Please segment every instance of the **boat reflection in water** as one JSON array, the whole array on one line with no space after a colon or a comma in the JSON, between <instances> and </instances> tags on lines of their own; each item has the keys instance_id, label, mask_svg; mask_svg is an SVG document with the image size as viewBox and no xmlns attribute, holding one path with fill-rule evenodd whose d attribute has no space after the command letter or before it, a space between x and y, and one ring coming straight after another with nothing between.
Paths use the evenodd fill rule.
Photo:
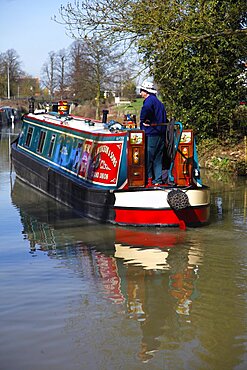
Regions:
<instances>
[{"instance_id":1,"label":"boat reflection in water","mask_svg":"<svg viewBox=\"0 0 247 370\"><path fill-rule=\"evenodd\" d=\"M193 251L185 245L186 232L181 230L145 229L129 229L92 223L88 219L74 218L68 214L64 214L65 207L37 192L16 180L12 193L12 202L20 211L24 237L30 241L30 253L36 255L41 251L45 251L50 258L58 258L68 268L94 282L97 277L97 286L100 285L103 297L118 305L123 305L125 313L129 319L139 322L142 334L138 356L141 361L146 362L153 358L155 351L166 348L173 340L174 331L179 324L178 318L190 323L190 313L193 301L198 295L196 284L198 276L199 255L193 257Z\"/></svg>"}]
</instances>

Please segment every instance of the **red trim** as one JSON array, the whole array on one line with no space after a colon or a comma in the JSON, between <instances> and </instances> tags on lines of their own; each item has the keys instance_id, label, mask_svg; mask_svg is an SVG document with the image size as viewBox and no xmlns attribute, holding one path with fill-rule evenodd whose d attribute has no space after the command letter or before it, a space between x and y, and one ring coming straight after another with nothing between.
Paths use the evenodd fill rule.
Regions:
<instances>
[{"instance_id":1,"label":"red trim","mask_svg":"<svg viewBox=\"0 0 247 370\"><path fill-rule=\"evenodd\" d=\"M175 211L171 209L162 210L158 209L149 210L141 209L122 209L124 208L115 209L116 213L115 221L120 224L131 225L152 225L175 226L180 226L181 224L192 225L204 224L208 222L209 218L210 211L210 207L208 206L206 207L191 208L178 211Z\"/></svg>"}]
</instances>

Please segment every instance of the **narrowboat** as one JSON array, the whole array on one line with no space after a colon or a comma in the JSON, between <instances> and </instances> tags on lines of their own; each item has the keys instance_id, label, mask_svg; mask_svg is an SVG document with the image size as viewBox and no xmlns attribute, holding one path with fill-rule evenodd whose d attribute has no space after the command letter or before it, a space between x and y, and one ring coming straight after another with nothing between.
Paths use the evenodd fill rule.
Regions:
<instances>
[{"instance_id":1,"label":"narrowboat","mask_svg":"<svg viewBox=\"0 0 247 370\"><path fill-rule=\"evenodd\" d=\"M19 112L15 109L8 106L4 106L0 107L0 126L8 126L13 125L18 121L19 117Z\"/></svg>"},{"instance_id":2,"label":"narrowboat","mask_svg":"<svg viewBox=\"0 0 247 370\"><path fill-rule=\"evenodd\" d=\"M16 140L12 144L11 153L12 161L17 177L31 186L72 208L79 214L101 222L127 226L164 226L186 228L187 226L194 227L208 224L210 213L210 191L208 187L202 184L194 135L192 130L183 129L182 123L173 121L167 124L168 142L170 157L169 165L166 171L168 175L166 183L158 186L147 183L145 169L145 132L138 128L134 116L126 115L122 123L112 120L108 121L108 111L103 111L102 120L94 120L70 114L68 102L60 102L53 112L36 111L32 104L28 114L24 115L21 132Z\"/></svg>"},{"instance_id":3,"label":"narrowboat","mask_svg":"<svg viewBox=\"0 0 247 370\"><path fill-rule=\"evenodd\" d=\"M12 126L15 124L20 122L21 120L21 115L19 110L11 107L3 106L5 107L0 107L0 127L7 126Z\"/></svg>"}]
</instances>

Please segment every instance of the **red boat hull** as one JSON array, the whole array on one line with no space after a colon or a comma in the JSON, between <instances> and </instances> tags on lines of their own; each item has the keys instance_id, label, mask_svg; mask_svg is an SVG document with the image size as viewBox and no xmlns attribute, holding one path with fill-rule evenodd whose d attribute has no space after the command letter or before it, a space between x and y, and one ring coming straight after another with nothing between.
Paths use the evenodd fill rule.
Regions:
<instances>
[{"instance_id":1,"label":"red boat hull","mask_svg":"<svg viewBox=\"0 0 247 370\"><path fill-rule=\"evenodd\" d=\"M168 226L176 226L183 227L183 224L190 226L198 226L209 223L210 208L208 204L207 206L192 207L188 209L179 210L177 211L170 209L155 209L151 210L139 209L116 209L116 216L115 220L117 224L133 225L137 225Z\"/></svg>"}]
</instances>

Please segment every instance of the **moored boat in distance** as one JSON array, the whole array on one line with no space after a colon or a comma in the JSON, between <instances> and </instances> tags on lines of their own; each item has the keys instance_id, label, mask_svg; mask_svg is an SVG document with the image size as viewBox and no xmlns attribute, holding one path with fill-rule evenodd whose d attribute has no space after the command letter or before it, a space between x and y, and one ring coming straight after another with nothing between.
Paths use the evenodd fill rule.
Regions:
<instances>
[{"instance_id":1,"label":"moored boat in distance","mask_svg":"<svg viewBox=\"0 0 247 370\"><path fill-rule=\"evenodd\" d=\"M22 130L17 140L12 143L11 155L17 177L46 194L71 207L81 215L92 218L101 222L109 222L113 224L139 226L173 226L182 228L200 226L209 223L210 207L210 192L208 187L201 183L196 147L192 130L184 130L180 122L171 122L167 124L168 142L170 156L167 171L167 183L157 186L148 184L146 180L145 167L145 132L137 128L135 117L127 115L122 123L111 121L107 122L107 111L103 111L102 122L69 114L69 107L67 102L60 102L54 112L35 111L33 107L23 118Z\"/></svg>"},{"instance_id":2,"label":"moored boat in distance","mask_svg":"<svg viewBox=\"0 0 247 370\"><path fill-rule=\"evenodd\" d=\"M16 123L20 121L20 113L17 109L7 106L0 106L0 127L8 126L12 126Z\"/></svg>"}]
</instances>

